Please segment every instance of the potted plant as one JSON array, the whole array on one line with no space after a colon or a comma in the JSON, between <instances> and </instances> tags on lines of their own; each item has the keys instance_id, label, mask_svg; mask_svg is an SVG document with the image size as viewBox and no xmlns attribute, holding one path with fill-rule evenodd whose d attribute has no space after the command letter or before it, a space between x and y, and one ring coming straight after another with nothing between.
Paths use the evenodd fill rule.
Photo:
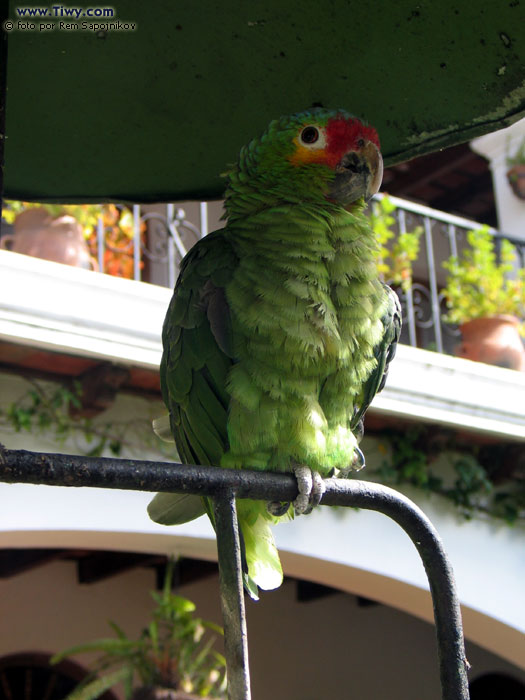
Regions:
<instances>
[{"instance_id":1,"label":"potted plant","mask_svg":"<svg viewBox=\"0 0 525 700\"><path fill-rule=\"evenodd\" d=\"M496 250L496 240L487 225L467 233L467 246L459 257L453 256L443 263L448 272L446 287L443 292L449 311L444 317L445 321L459 325L463 341L456 353L461 357L509 368L525 371L525 351L519 334L524 334L523 318L525 314L525 270L517 269L516 248L508 241L501 238L499 251Z\"/></svg>"},{"instance_id":2,"label":"potted plant","mask_svg":"<svg viewBox=\"0 0 525 700\"><path fill-rule=\"evenodd\" d=\"M83 229L77 218L60 205L49 204L45 205L24 202L8 201L3 209L3 219L8 223L14 225L14 233L4 234L0 240L0 247L15 252L61 263L88 269L95 269L95 265L84 237Z\"/></svg>"},{"instance_id":3,"label":"potted plant","mask_svg":"<svg viewBox=\"0 0 525 700\"><path fill-rule=\"evenodd\" d=\"M507 174L507 178L514 193L520 199L525 200L525 137L524 137L518 149L514 155L507 157L507 163L508 167Z\"/></svg>"},{"instance_id":4,"label":"potted plant","mask_svg":"<svg viewBox=\"0 0 525 700\"><path fill-rule=\"evenodd\" d=\"M99 269L98 260L98 226L101 219L104 232L104 251L102 263L102 271L115 276L133 278L134 223L131 211L127 208L118 207L113 204L94 205L90 204L78 205L43 204L10 200L6 202L1 215L7 223L14 225L14 233L5 235L0 240L0 247L24 254L66 264L95 270ZM144 232L145 224L141 225L141 236Z\"/></svg>"},{"instance_id":5,"label":"potted plant","mask_svg":"<svg viewBox=\"0 0 525 700\"><path fill-rule=\"evenodd\" d=\"M194 616L195 605L190 601L171 592L173 561L169 561L162 593L150 592L157 605L150 622L137 639L130 639L115 622L110 624L117 637L97 640L69 648L53 657L50 663L55 664L72 655L93 652L100 654L92 664L90 674L65 700L94 700L111 688L122 683L126 700L197 700L201 698L225 698L226 692L225 658L214 647L216 637L205 633L210 631L222 634L222 629L213 623Z\"/></svg>"}]
</instances>

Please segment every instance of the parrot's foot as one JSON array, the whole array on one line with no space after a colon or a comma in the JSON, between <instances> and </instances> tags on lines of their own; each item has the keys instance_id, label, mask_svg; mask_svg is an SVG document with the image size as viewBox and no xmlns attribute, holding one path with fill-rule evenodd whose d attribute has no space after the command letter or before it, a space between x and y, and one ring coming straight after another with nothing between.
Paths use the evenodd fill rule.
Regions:
<instances>
[{"instance_id":1,"label":"parrot's foot","mask_svg":"<svg viewBox=\"0 0 525 700\"><path fill-rule=\"evenodd\" d=\"M297 480L299 494L292 504L296 515L308 514L319 504L326 489L324 482L319 473L306 466L295 464L293 470ZM268 511L272 516L280 517L286 514L290 506L290 502L269 502L267 506Z\"/></svg>"},{"instance_id":2,"label":"parrot's foot","mask_svg":"<svg viewBox=\"0 0 525 700\"><path fill-rule=\"evenodd\" d=\"M337 473L338 478L348 478L352 472L358 472L366 466L365 457L363 453L357 445L354 449L354 454L353 459L351 464L345 468L339 470L338 475Z\"/></svg>"},{"instance_id":3,"label":"parrot's foot","mask_svg":"<svg viewBox=\"0 0 525 700\"><path fill-rule=\"evenodd\" d=\"M309 467L301 465L295 465L294 472L297 480L299 493L293 504L296 515L307 514L311 512L315 506L318 506L325 491L325 486L322 478L319 473L310 469Z\"/></svg>"}]
</instances>

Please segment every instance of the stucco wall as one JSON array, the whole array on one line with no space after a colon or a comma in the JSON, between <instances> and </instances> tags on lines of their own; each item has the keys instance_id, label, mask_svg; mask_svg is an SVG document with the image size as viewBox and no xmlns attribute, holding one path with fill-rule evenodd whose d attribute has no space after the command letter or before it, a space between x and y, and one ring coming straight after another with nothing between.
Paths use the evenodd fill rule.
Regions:
<instances>
[{"instance_id":1,"label":"stucco wall","mask_svg":"<svg viewBox=\"0 0 525 700\"><path fill-rule=\"evenodd\" d=\"M258 603L248 602L247 611L253 694L254 700L319 700L332 697L354 697L366 700L436 700L440 697L434 633L431 625L383 605L359 606L355 596L340 593L306 603L297 603L295 583L289 581L277 592L265 594ZM147 621L152 605L148 592L155 584L153 572L145 569L132 571L95 584L78 585L74 562L57 562L0 582L0 606L1 614L0 655L20 651L55 652L71 644L112 634L106 620L114 620L131 635L136 635ZM200 616L220 622L217 576L213 576L196 584L179 588L180 593L195 601ZM525 682L525 673L473 644L468 644L467 651L472 666L471 679L490 672L506 673Z\"/></svg>"}]
</instances>

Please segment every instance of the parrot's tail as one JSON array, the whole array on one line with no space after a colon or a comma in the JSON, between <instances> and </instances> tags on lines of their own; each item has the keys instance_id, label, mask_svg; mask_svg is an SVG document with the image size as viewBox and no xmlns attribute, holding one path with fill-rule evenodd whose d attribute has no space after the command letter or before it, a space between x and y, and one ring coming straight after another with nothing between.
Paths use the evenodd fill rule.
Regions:
<instances>
[{"instance_id":1,"label":"parrot's tail","mask_svg":"<svg viewBox=\"0 0 525 700\"><path fill-rule=\"evenodd\" d=\"M169 414L166 414L153 420L152 423L153 430L158 437L165 442L171 443L175 442L173 437Z\"/></svg>"},{"instance_id":2,"label":"parrot's tail","mask_svg":"<svg viewBox=\"0 0 525 700\"><path fill-rule=\"evenodd\" d=\"M277 522L277 518L272 518L267 511L267 504L260 501L237 500L237 507L241 544L241 553L244 587L252 599L258 600L258 588L269 590L280 586L284 578L278 553L270 526L270 522ZM148 506L148 514L153 521L165 525L179 525L190 521L206 513L214 524L213 510L210 500L187 494L159 493L152 500Z\"/></svg>"},{"instance_id":3,"label":"parrot's tail","mask_svg":"<svg viewBox=\"0 0 525 700\"><path fill-rule=\"evenodd\" d=\"M283 578L283 573L278 553L270 526L269 517L265 502L243 501L237 500L238 519L241 530L244 584L246 590L252 598L258 599L258 588L269 590L277 588L281 585Z\"/></svg>"}]
</instances>

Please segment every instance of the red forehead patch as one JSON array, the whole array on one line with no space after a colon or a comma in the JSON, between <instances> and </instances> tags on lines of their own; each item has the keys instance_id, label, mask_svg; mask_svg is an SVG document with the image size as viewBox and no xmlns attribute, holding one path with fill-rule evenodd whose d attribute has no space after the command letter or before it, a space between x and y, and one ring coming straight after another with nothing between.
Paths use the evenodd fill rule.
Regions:
<instances>
[{"instance_id":1,"label":"red forehead patch","mask_svg":"<svg viewBox=\"0 0 525 700\"><path fill-rule=\"evenodd\" d=\"M329 120L326 127L327 143L325 151L329 158L337 162L343 154L352 149L357 149L359 146L358 142L362 139L374 143L380 150L380 145L378 135L376 131L373 127L364 125L358 119L352 118L345 118L341 116Z\"/></svg>"}]
</instances>

